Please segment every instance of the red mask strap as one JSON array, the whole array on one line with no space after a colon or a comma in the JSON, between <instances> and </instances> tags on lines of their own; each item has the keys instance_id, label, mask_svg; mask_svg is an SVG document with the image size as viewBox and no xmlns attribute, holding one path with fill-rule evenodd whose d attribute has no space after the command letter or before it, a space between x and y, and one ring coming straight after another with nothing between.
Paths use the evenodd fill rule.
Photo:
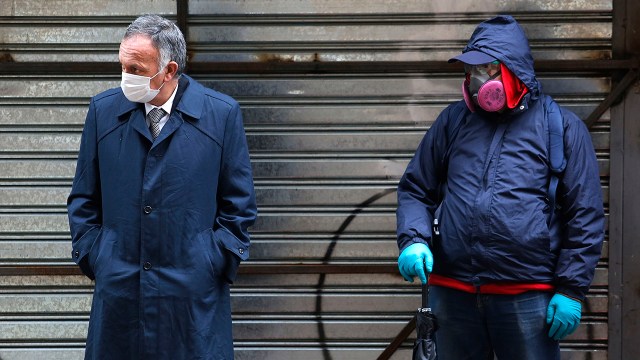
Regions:
<instances>
[{"instance_id":1,"label":"red mask strap","mask_svg":"<svg viewBox=\"0 0 640 360\"><path fill-rule=\"evenodd\" d=\"M502 82L504 86L507 106L510 110L514 108L519 104L523 97L528 91L528 90L524 83L503 64L500 64L501 68Z\"/></svg>"}]
</instances>

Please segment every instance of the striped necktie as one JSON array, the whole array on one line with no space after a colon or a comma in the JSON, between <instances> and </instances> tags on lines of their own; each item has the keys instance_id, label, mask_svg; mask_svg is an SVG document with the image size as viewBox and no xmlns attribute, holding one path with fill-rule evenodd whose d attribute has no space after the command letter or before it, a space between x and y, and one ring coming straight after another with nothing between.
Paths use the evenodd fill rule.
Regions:
<instances>
[{"instance_id":1,"label":"striped necktie","mask_svg":"<svg viewBox=\"0 0 640 360\"><path fill-rule=\"evenodd\" d=\"M160 125L160 119L166 115L166 111L161 108L153 108L147 115L147 119L149 123L150 130L154 141L160 133L161 130Z\"/></svg>"}]
</instances>

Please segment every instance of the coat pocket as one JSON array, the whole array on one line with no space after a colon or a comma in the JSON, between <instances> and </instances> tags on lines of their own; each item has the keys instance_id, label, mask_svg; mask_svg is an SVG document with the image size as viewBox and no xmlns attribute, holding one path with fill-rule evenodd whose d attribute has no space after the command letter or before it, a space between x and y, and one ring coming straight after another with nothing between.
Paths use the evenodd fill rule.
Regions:
<instances>
[{"instance_id":1,"label":"coat pocket","mask_svg":"<svg viewBox=\"0 0 640 360\"><path fill-rule=\"evenodd\" d=\"M102 237L102 235L104 231L104 227L101 227L89 251L88 255L88 263L91 270L95 275L95 263L99 249Z\"/></svg>"},{"instance_id":2,"label":"coat pocket","mask_svg":"<svg viewBox=\"0 0 640 360\"><path fill-rule=\"evenodd\" d=\"M103 252L107 238L107 237L110 232L111 231L103 226L100 230L90 250L89 255L89 265L94 274L97 272L99 264L100 259L103 258Z\"/></svg>"},{"instance_id":3,"label":"coat pocket","mask_svg":"<svg viewBox=\"0 0 640 360\"><path fill-rule=\"evenodd\" d=\"M202 248L202 253L206 255L206 259L214 276L219 277L223 275L227 260L225 254L225 250L220 241L215 236L213 229L208 229L198 235Z\"/></svg>"}]
</instances>

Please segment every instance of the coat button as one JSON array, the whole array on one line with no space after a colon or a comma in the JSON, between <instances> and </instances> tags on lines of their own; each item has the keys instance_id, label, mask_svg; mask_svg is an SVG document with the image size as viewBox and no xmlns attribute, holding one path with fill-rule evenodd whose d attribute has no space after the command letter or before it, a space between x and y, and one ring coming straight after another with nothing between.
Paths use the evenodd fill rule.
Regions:
<instances>
[{"instance_id":1,"label":"coat button","mask_svg":"<svg viewBox=\"0 0 640 360\"><path fill-rule=\"evenodd\" d=\"M150 262L145 262L143 265L143 269L148 271L149 270L150 270L152 266Z\"/></svg>"},{"instance_id":2,"label":"coat button","mask_svg":"<svg viewBox=\"0 0 640 360\"><path fill-rule=\"evenodd\" d=\"M79 258L80 253L78 252L80 251L75 251L74 256L77 258Z\"/></svg>"},{"instance_id":3,"label":"coat button","mask_svg":"<svg viewBox=\"0 0 640 360\"><path fill-rule=\"evenodd\" d=\"M145 206L143 210L145 214L150 214L152 211L152 207L150 206Z\"/></svg>"},{"instance_id":4,"label":"coat button","mask_svg":"<svg viewBox=\"0 0 640 360\"><path fill-rule=\"evenodd\" d=\"M244 253L244 249L243 248L239 248L238 250L239 254L243 255L242 254Z\"/></svg>"}]
</instances>

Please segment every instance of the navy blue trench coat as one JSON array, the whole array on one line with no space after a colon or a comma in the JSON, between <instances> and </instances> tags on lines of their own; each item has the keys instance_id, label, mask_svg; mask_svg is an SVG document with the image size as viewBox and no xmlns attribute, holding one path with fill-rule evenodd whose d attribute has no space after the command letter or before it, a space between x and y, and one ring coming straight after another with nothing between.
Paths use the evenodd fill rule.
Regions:
<instances>
[{"instance_id":1,"label":"navy blue trench coat","mask_svg":"<svg viewBox=\"0 0 640 360\"><path fill-rule=\"evenodd\" d=\"M127 100L119 88L100 93L91 100L83 132L76 173L68 202L73 258L87 276L96 280L86 348L85 359L233 359L229 284L234 280L240 261L249 257L249 235L247 229L254 221L257 214L251 169L241 113L237 102L229 97L206 88L183 74L170 118L154 143L145 121L144 106Z\"/></svg>"}]
</instances>

